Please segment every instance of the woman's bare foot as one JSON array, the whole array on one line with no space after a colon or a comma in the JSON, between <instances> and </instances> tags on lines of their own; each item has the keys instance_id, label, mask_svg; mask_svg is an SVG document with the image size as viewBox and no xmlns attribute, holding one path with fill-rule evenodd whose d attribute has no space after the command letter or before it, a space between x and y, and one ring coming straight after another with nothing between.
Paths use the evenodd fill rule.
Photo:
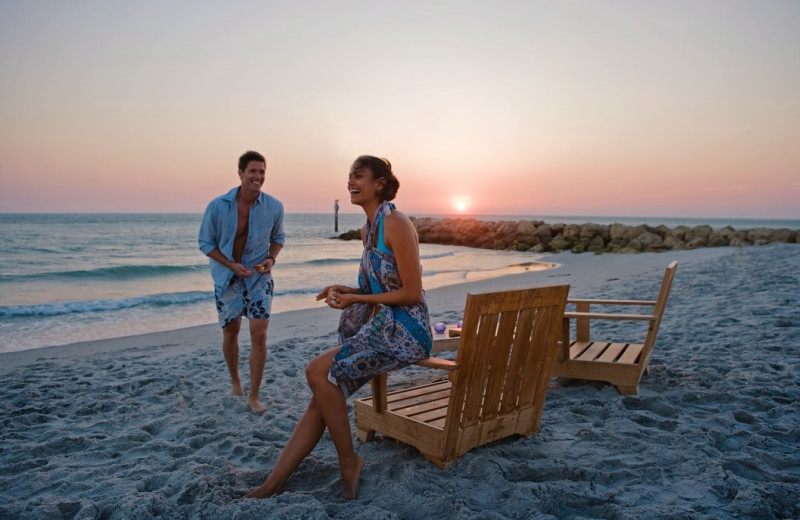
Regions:
<instances>
[{"instance_id":1,"label":"woman's bare foot","mask_svg":"<svg viewBox=\"0 0 800 520\"><path fill-rule=\"evenodd\" d=\"M265 483L253 490L242 498L253 498L262 499L281 494L283 490L282 487L276 489L272 489Z\"/></svg>"},{"instance_id":2,"label":"woman's bare foot","mask_svg":"<svg viewBox=\"0 0 800 520\"><path fill-rule=\"evenodd\" d=\"M261 404L260 400L251 398L249 401L249 406L252 412L257 415L260 415L266 412L266 408Z\"/></svg>"},{"instance_id":3,"label":"woman's bare foot","mask_svg":"<svg viewBox=\"0 0 800 520\"><path fill-rule=\"evenodd\" d=\"M355 464L349 468L341 467L342 483L342 496L347 499L357 499L360 473L364 465L364 459L357 455L356 456Z\"/></svg>"}]
</instances>

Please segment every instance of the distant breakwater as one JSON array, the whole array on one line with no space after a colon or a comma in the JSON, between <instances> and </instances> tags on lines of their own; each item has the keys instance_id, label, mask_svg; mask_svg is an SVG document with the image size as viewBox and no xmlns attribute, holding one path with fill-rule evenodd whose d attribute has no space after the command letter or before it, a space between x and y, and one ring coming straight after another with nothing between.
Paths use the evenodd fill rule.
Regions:
<instances>
[{"instance_id":1,"label":"distant breakwater","mask_svg":"<svg viewBox=\"0 0 800 520\"><path fill-rule=\"evenodd\" d=\"M736 230L729 226L714 230L710 225L668 227L664 226L609 224L574 224L550 223L532 220L508 221L482 221L474 219L442 218L411 218L419 235L420 243L458 245L486 249L540 252L607 253L625 253L658 252L709 247L764 245L771 243L800 243L800 234L799 230L762 228ZM351 230L336 237L345 240L360 239L360 230Z\"/></svg>"}]
</instances>

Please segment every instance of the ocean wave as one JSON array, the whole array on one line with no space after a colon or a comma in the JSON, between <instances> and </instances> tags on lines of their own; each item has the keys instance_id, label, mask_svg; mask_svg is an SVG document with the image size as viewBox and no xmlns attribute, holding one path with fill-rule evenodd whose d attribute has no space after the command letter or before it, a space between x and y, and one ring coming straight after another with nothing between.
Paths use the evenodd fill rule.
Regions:
<instances>
[{"instance_id":1,"label":"ocean wave","mask_svg":"<svg viewBox=\"0 0 800 520\"><path fill-rule=\"evenodd\" d=\"M103 299L79 301L66 301L27 305L7 306L0 306L0 318L14 318L44 316L55 316L123 310L142 306L163 307L178 305L188 305L203 302L209 302L209 306L214 304L214 295L212 291L192 291L179 293L168 293L128 298L114 299ZM275 296L306 294L317 294L320 289L301 289L282 291L276 291Z\"/></svg>"},{"instance_id":2,"label":"ocean wave","mask_svg":"<svg viewBox=\"0 0 800 520\"><path fill-rule=\"evenodd\" d=\"M7 306L0 307L0 317L51 316L109 311L132 308L144 305L163 306L182 304L189 304L213 298L213 292L193 291L182 293L170 293L118 299L103 299L80 301L64 301L29 305Z\"/></svg>"},{"instance_id":3,"label":"ocean wave","mask_svg":"<svg viewBox=\"0 0 800 520\"><path fill-rule=\"evenodd\" d=\"M39 247L28 247L25 252L30 258L30 255L38 253L51 254L57 255L62 254L65 250L61 249L49 247L41 246Z\"/></svg>"},{"instance_id":4,"label":"ocean wave","mask_svg":"<svg viewBox=\"0 0 800 520\"><path fill-rule=\"evenodd\" d=\"M200 265L142 265L138 266L130 265L107 267L92 269L57 272L45 272L26 274L0 275L0 282L20 282L28 280L57 279L93 279L116 280L126 280L135 278L165 276L208 269L206 264Z\"/></svg>"},{"instance_id":5,"label":"ocean wave","mask_svg":"<svg viewBox=\"0 0 800 520\"><path fill-rule=\"evenodd\" d=\"M483 267L461 268L450 269L428 270L423 270L422 277L432 277L438 275L445 274L464 273L467 277L471 273L475 273L479 274L484 273L505 272L524 270L539 270L551 268L556 265L548 262L532 261L524 262L502 265L494 267Z\"/></svg>"},{"instance_id":6,"label":"ocean wave","mask_svg":"<svg viewBox=\"0 0 800 520\"><path fill-rule=\"evenodd\" d=\"M454 256L456 252L450 251L446 252L434 254L424 255L423 254L420 258L421 260L434 259L447 257Z\"/></svg>"},{"instance_id":7,"label":"ocean wave","mask_svg":"<svg viewBox=\"0 0 800 520\"><path fill-rule=\"evenodd\" d=\"M467 269L442 269L440 270L423 270L422 274L423 278L431 277L444 274L448 274L459 273L464 274L471 270Z\"/></svg>"},{"instance_id":8,"label":"ocean wave","mask_svg":"<svg viewBox=\"0 0 800 520\"><path fill-rule=\"evenodd\" d=\"M311 260L293 265L327 265L349 263L356 263L360 262L360 257L356 258L327 258L317 259Z\"/></svg>"},{"instance_id":9,"label":"ocean wave","mask_svg":"<svg viewBox=\"0 0 800 520\"><path fill-rule=\"evenodd\" d=\"M343 258L326 258L316 259L290 264L284 264L285 266L322 265L349 264L359 263L362 257L358 256L359 257ZM453 251L426 255L419 256L421 260L443 258L455 255Z\"/></svg>"}]
</instances>

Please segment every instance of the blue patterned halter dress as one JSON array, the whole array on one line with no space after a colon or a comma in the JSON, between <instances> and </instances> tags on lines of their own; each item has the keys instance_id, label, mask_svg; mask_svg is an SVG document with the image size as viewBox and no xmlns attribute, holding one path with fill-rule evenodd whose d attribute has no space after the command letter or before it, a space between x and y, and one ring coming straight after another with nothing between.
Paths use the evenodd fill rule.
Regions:
<instances>
[{"instance_id":1,"label":"blue patterned halter dress","mask_svg":"<svg viewBox=\"0 0 800 520\"><path fill-rule=\"evenodd\" d=\"M342 348L336 355L330 369L328 379L342 389L346 398L378 374L406 366L428 356L432 345L432 339L428 309L424 292L419 303L409 306L355 303L342 310L339 326L339 340ZM368 220L368 230L357 281L361 292L367 294L397 290L402 286L395 257L379 250L373 246L383 216L389 215L396 206L385 201L377 210L370 224Z\"/></svg>"}]
</instances>

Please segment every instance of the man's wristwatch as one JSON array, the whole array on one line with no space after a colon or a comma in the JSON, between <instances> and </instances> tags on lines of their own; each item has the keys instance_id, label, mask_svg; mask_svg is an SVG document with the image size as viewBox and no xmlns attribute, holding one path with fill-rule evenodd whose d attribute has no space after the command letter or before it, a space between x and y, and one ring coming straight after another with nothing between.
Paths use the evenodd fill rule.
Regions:
<instances>
[{"instance_id":1,"label":"man's wristwatch","mask_svg":"<svg viewBox=\"0 0 800 520\"><path fill-rule=\"evenodd\" d=\"M268 260L272 260L274 266L276 264L276 260L275 257L271 256L269 256L265 259Z\"/></svg>"}]
</instances>

